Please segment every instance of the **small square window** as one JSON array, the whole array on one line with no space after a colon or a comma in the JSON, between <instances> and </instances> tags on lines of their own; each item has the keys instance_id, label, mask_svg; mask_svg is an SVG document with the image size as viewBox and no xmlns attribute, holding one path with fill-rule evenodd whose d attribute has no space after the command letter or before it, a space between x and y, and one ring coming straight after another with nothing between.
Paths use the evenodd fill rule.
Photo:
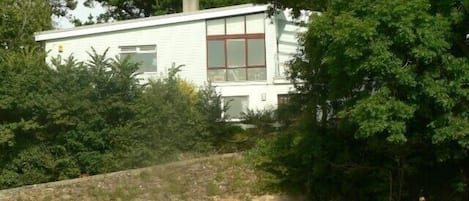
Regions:
<instances>
[{"instance_id":1,"label":"small square window","mask_svg":"<svg viewBox=\"0 0 469 201\"><path fill-rule=\"evenodd\" d=\"M246 113L249 107L249 103L248 96L232 96L230 97L223 97L224 104L229 106L228 110L224 114L226 118L233 119L239 119L241 118L243 113Z\"/></svg>"},{"instance_id":2,"label":"small square window","mask_svg":"<svg viewBox=\"0 0 469 201\"><path fill-rule=\"evenodd\" d=\"M278 106L284 105L289 102L289 101L291 97L291 95L289 94L279 94L277 95L278 101Z\"/></svg>"}]
</instances>

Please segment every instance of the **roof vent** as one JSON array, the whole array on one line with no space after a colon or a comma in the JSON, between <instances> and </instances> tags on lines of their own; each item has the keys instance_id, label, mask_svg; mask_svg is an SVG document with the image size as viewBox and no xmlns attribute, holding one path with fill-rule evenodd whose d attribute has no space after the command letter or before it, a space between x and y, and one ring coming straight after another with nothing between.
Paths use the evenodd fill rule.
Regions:
<instances>
[{"instance_id":1,"label":"roof vent","mask_svg":"<svg viewBox=\"0 0 469 201\"><path fill-rule=\"evenodd\" d=\"M199 0L183 0L183 12L189 12L198 11L199 9Z\"/></svg>"}]
</instances>

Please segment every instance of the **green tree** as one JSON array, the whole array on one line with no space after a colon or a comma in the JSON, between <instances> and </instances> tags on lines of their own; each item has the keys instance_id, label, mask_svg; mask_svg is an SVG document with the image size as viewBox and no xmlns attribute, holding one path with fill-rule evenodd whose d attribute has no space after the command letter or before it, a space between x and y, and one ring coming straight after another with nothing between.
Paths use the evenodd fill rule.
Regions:
<instances>
[{"instance_id":1,"label":"green tree","mask_svg":"<svg viewBox=\"0 0 469 201\"><path fill-rule=\"evenodd\" d=\"M87 0L84 4L90 6L97 2L104 6L108 8L108 12L100 16L98 20L102 21L106 21L111 18L117 20L121 20L152 16L175 13L182 12L182 0L124 0ZM234 5L246 3L252 2L248 0L201 0L200 5L201 9L218 7Z\"/></svg>"},{"instance_id":2,"label":"green tree","mask_svg":"<svg viewBox=\"0 0 469 201\"><path fill-rule=\"evenodd\" d=\"M44 64L43 57L40 57L42 50L33 49L26 48L17 51L9 50L8 53L2 52L0 60L0 149L1 171L0 182L0 186L11 186L28 184L28 182L43 182L49 179L46 173L46 169L50 166L50 152L42 146L47 134L43 132L41 118L46 112L42 106L46 100L41 94L47 93L48 69ZM23 159L36 162L37 166L33 168L28 164L20 163ZM30 179L24 178L20 179L19 174L27 172L34 174ZM32 153L30 152L41 153L43 157Z\"/></svg>"},{"instance_id":3,"label":"green tree","mask_svg":"<svg viewBox=\"0 0 469 201\"><path fill-rule=\"evenodd\" d=\"M35 46L34 35L35 32L50 30L52 27L51 15L60 16L66 16L69 10L75 9L77 2L76 0L23 0L19 1L15 0L2 0L0 3L0 51L7 49L17 49L24 48L27 46Z\"/></svg>"},{"instance_id":4,"label":"green tree","mask_svg":"<svg viewBox=\"0 0 469 201\"><path fill-rule=\"evenodd\" d=\"M45 63L45 55L41 49L42 55L36 52L24 50L19 52L11 51L0 63L2 71L1 75L0 138L0 153L1 165L0 188L11 187L77 177L82 173L96 174L121 169L117 166L118 156L116 151L119 146L116 141L117 136L122 136L120 128L128 124L135 116L134 106L140 96L142 89L137 80L134 73L139 66L126 60L110 59L93 51L88 62L78 62L71 58L65 60L59 59L52 59L53 69Z\"/></svg>"},{"instance_id":5,"label":"green tree","mask_svg":"<svg viewBox=\"0 0 469 201\"><path fill-rule=\"evenodd\" d=\"M47 96L50 92L51 70L45 63L45 52L34 40L34 32L52 29L51 14L61 15L55 9L63 8L65 2L57 0L50 1L46 0L31 0L19 1L5 0L0 2L0 97L0 161L0 188L50 181L59 178L67 178L74 174L72 162L67 162L68 154L50 142L54 135L49 131L47 125L48 106L54 98Z\"/></svg>"},{"instance_id":6,"label":"green tree","mask_svg":"<svg viewBox=\"0 0 469 201\"><path fill-rule=\"evenodd\" d=\"M24 48L27 46L34 46L35 44L33 33L39 31L48 30L52 28L50 16L51 16L51 8L48 1L38 0L20 1L8 0L0 1L0 51L7 49L17 49Z\"/></svg>"},{"instance_id":7,"label":"green tree","mask_svg":"<svg viewBox=\"0 0 469 201\"><path fill-rule=\"evenodd\" d=\"M130 63L128 59L112 59L107 57L106 52L99 54L93 50L90 54L90 59L86 62L78 62L72 58L64 60L58 58L53 60L55 70L53 76L52 91L55 101L50 107L51 109L49 119L51 131L59 134L55 140L59 144L63 145L72 155L77 162L82 173L96 174L119 169L116 165L116 156L114 152L116 146L116 138L125 130L119 129L129 123L136 116L135 105L142 92L142 88L138 83L135 72L138 68L138 64Z\"/></svg>"},{"instance_id":8,"label":"green tree","mask_svg":"<svg viewBox=\"0 0 469 201\"><path fill-rule=\"evenodd\" d=\"M0 170L0 189L78 177L81 173L95 174L152 164L173 159L185 152L209 152L215 143L212 131L219 131L211 123L220 123L219 117L222 110L218 107L221 100L219 94L213 91L197 90L191 85L176 77L177 70L172 70L169 78L152 82L148 86L140 84L136 71L140 64L130 62L130 58L109 58L105 53L89 52L89 61L78 61L73 58L53 58L46 64L46 54L40 44L34 41L34 32L51 29L51 14L64 15L67 7L72 6L74 1L48 1L44 0L12 1L0 1Z\"/></svg>"},{"instance_id":9,"label":"green tree","mask_svg":"<svg viewBox=\"0 0 469 201\"><path fill-rule=\"evenodd\" d=\"M78 177L81 173L98 174L107 172L139 167L176 159L181 155L187 153L197 154L212 151L216 144L219 130L215 125L223 125L223 120L219 118L222 112L220 95L212 88L198 90L190 84L177 77L178 68L171 68L168 78L151 81L149 84L143 84L137 79L139 64L130 62L130 58L109 58L105 52L101 54L91 50L89 61L78 61L71 57L64 59L59 57L50 59L50 67L45 61L45 52L39 48L23 48L16 51L11 50L5 51L0 63L0 158L0 188L6 188Z\"/></svg>"},{"instance_id":10,"label":"green tree","mask_svg":"<svg viewBox=\"0 0 469 201\"><path fill-rule=\"evenodd\" d=\"M151 80L145 88L143 93L136 106L137 112L135 117L132 122L122 129L131 131L119 136L120 151L118 153L129 160L123 161L122 166L129 167L135 167L153 164L177 159L180 154L191 152L193 153L204 152L211 149L212 143L209 130L201 112L197 108L199 97L198 93L193 86L177 77L177 73L182 66L173 66L171 69L167 78L155 80Z\"/></svg>"},{"instance_id":11,"label":"green tree","mask_svg":"<svg viewBox=\"0 0 469 201\"><path fill-rule=\"evenodd\" d=\"M307 32L302 36L303 52L292 62L290 75L300 93L297 105L303 111L296 114L302 117L294 130L285 134L267 148L271 159L260 163L265 168L277 175L280 183L294 186L307 192L318 200L404 200L415 199L421 191L432 200L467 200L469 195L469 148L468 144L469 128L469 86L469 51L464 42L465 36L469 31L468 1L456 1L398 0L390 1L358 0L348 1L336 0L319 3L323 12L309 23ZM308 9L315 8L310 2L286 1L275 1L279 6Z\"/></svg>"}]
</instances>

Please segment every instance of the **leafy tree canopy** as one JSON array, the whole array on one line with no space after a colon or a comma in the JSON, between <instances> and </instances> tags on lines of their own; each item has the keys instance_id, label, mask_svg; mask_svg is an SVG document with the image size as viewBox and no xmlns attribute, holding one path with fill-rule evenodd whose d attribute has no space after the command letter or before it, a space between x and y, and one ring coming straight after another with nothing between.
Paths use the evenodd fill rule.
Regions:
<instances>
[{"instance_id":1,"label":"leafy tree canopy","mask_svg":"<svg viewBox=\"0 0 469 201\"><path fill-rule=\"evenodd\" d=\"M106 21L111 18L118 20L122 20L143 17L175 13L182 12L182 0L115 0L87 0L84 4L90 6L97 2L104 6L109 8L108 12L100 16L98 20ZM249 0L200 0L200 9L218 7L249 3L253 2Z\"/></svg>"},{"instance_id":2,"label":"leafy tree canopy","mask_svg":"<svg viewBox=\"0 0 469 201\"><path fill-rule=\"evenodd\" d=\"M34 32L49 30L52 28L51 15L59 16L65 16L70 9L75 9L77 2L76 0L23 0L19 1L15 0L2 0L0 3L0 49L20 49L29 46L35 46L36 44L34 40Z\"/></svg>"},{"instance_id":3,"label":"leafy tree canopy","mask_svg":"<svg viewBox=\"0 0 469 201\"><path fill-rule=\"evenodd\" d=\"M33 32L51 29L51 22L50 18L51 14L50 6L48 1L22 1L6 0L0 2L0 49L16 49L34 44Z\"/></svg>"},{"instance_id":4,"label":"leafy tree canopy","mask_svg":"<svg viewBox=\"0 0 469 201\"><path fill-rule=\"evenodd\" d=\"M292 63L290 72L300 96L297 106L302 109L301 120L293 131L279 138L270 148L271 159L263 163L263 167L279 176L279 182L288 185L295 184L320 200L406 200L415 199L423 188L430 200L467 200L469 195L469 48L464 42L469 30L469 2L456 0L437 1L429 0L396 0L390 1L368 0L343 0L321 1L277 1L269 1L279 7L290 7L296 9L312 9L323 11L321 15L314 17L301 39L304 49Z\"/></svg>"}]
</instances>

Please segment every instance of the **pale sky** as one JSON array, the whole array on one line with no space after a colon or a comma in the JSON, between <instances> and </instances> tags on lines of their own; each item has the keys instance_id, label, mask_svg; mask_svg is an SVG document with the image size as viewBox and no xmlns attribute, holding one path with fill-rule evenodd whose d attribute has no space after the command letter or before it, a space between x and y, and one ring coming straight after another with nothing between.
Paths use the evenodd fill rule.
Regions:
<instances>
[{"instance_id":1,"label":"pale sky","mask_svg":"<svg viewBox=\"0 0 469 201\"><path fill-rule=\"evenodd\" d=\"M102 7L97 3L96 2L94 8L89 8L84 6L83 3L86 0L78 0L78 2L77 6L75 10L68 12L73 16L74 16L84 22L88 20L88 17L91 13L94 17L104 12L106 10ZM58 22L55 28L58 29L62 29L69 28L73 27L73 24L68 21L68 19L61 17L63 18L57 19L58 18L53 18L54 21Z\"/></svg>"}]
</instances>

